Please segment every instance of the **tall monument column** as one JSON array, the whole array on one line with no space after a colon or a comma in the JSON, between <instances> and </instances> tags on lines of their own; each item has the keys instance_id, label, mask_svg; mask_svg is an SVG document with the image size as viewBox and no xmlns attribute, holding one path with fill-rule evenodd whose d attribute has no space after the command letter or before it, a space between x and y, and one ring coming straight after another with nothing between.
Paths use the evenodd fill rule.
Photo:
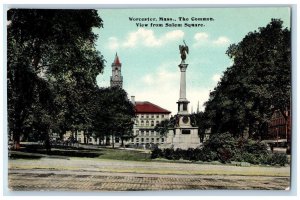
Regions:
<instances>
[{"instance_id":1,"label":"tall monument column","mask_svg":"<svg viewBox=\"0 0 300 200\"><path fill-rule=\"evenodd\" d=\"M181 74L180 77L180 90L179 99L177 103L178 105L178 114L182 114L183 115L188 114L188 105L189 101L186 98L186 71L188 64L186 64L182 62L179 66Z\"/></svg>"}]
</instances>

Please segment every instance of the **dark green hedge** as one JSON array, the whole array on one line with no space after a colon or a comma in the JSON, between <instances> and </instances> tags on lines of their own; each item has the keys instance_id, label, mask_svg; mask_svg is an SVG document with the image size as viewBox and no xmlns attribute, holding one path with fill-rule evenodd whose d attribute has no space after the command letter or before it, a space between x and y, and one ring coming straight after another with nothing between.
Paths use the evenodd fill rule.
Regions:
<instances>
[{"instance_id":1,"label":"dark green hedge","mask_svg":"<svg viewBox=\"0 0 300 200\"><path fill-rule=\"evenodd\" d=\"M218 161L224 163L229 163L233 161L240 162L247 162L252 164L256 164L277 165L283 166L288 163L287 154L271 153L267 150L266 144L256 141L249 139L248 140L242 139L234 139L231 135L227 133L228 134L216 135L212 135L208 141L206 141L201 149L193 149L191 148L186 150L180 149L161 149L157 148L152 150L151 159L160 158L165 158L171 160L177 160L181 159L193 161L203 161L207 162L212 161Z\"/></svg>"}]
</instances>

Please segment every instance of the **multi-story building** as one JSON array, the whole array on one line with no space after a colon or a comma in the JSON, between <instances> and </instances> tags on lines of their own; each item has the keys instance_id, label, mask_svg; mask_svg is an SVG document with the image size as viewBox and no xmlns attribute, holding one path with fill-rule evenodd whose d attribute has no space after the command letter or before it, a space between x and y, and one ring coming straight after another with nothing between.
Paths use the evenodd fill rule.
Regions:
<instances>
[{"instance_id":1,"label":"multi-story building","mask_svg":"<svg viewBox=\"0 0 300 200\"><path fill-rule=\"evenodd\" d=\"M163 136L154 130L155 126L161 122L162 121L168 119L170 119L170 114L171 112L152 103L147 101L142 101L144 102L139 101L135 102L133 96L132 98L132 102L134 103L136 112L136 118L133 120L135 121L133 129L134 136L128 143L135 146L144 146L148 147L153 145L157 145L164 144L166 141L166 136Z\"/></svg>"}]
</instances>

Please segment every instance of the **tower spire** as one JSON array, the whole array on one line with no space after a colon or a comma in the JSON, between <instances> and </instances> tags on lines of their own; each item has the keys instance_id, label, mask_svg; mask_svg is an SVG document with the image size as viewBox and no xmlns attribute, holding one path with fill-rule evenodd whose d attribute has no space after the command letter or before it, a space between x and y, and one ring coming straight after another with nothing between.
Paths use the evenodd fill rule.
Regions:
<instances>
[{"instance_id":1,"label":"tower spire","mask_svg":"<svg viewBox=\"0 0 300 200\"><path fill-rule=\"evenodd\" d=\"M117 53L116 51L114 62L115 65L120 65L121 64Z\"/></svg>"},{"instance_id":2,"label":"tower spire","mask_svg":"<svg viewBox=\"0 0 300 200\"><path fill-rule=\"evenodd\" d=\"M113 60L112 67L112 74L110 82L111 87L117 86L121 88L122 88L123 82L123 78L121 72L121 65L122 65L119 59L117 52L116 51L114 62Z\"/></svg>"}]
</instances>

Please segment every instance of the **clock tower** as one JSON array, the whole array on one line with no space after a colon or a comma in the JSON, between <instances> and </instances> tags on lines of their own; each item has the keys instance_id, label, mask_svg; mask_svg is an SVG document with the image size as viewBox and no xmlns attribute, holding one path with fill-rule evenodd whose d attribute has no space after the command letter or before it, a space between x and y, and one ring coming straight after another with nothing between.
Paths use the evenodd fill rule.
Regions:
<instances>
[{"instance_id":1,"label":"clock tower","mask_svg":"<svg viewBox=\"0 0 300 200\"><path fill-rule=\"evenodd\" d=\"M121 64L118 56L117 53L116 53L114 61L112 64L112 75L110 79L110 86L113 87L117 87L115 86L122 88L123 84L123 78L121 72L121 65L123 64Z\"/></svg>"}]
</instances>

